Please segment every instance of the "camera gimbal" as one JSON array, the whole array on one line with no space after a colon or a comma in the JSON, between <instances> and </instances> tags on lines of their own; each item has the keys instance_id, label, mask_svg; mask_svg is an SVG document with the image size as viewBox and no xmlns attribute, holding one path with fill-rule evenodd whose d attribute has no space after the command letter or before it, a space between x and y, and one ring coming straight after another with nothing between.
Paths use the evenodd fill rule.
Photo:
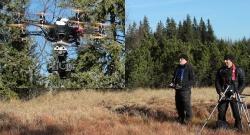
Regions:
<instances>
[{"instance_id":1,"label":"camera gimbal","mask_svg":"<svg viewBox=\"0 0 250 135\"><path fill-rule=\"evenodd\" d=\"M61 79L66 79L69 74L73 71L74 71L74 69L73 65L67 62L67 53L68 55L67 49L64 45L60 44L58 44L54 49L54 50L56 53L55 63L52 64L54 65L48 65L48 72L51 73L55 71L58 72L59 75Z\"/></svg>"}]
</instances>

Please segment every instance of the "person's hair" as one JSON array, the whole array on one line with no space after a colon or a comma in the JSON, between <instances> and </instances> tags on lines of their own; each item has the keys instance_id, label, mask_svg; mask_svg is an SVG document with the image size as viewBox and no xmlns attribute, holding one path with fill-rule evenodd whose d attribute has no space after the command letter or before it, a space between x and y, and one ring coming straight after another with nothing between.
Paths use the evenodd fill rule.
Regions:
<instances>
[{"instance_id":1,"label":"person's hair","mask_svg":"<svg viewBox=\"0 0 250 135\"><path fill-rule=\"evenodd\" d=\"M180 53L179 58L182 58L186 60L187 62L188 60L188 56L185 54L181 54Z\"/></svg>"},{"instance_id":2,"label":"person's hair","mask_svg":"<svg viewBox=\"0 0 250 135\"><path fill-rule=\"evenodd\" d=\"M233 62L234 64L235 60L235 57L231 54L227 54L224 56L224 60L229 60Z\"/></svg>"}]
</instances>

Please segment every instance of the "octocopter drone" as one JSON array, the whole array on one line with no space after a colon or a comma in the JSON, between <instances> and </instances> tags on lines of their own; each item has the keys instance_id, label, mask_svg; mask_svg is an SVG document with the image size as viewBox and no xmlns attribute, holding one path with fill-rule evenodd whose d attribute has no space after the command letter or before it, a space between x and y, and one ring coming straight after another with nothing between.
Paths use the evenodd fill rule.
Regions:
<instances>
[{"instance_id":1,"label":"octocopter drone","mask_svg":"<svg viewBox=\"0 0 250 135\"><path fill-rule=\"evenodd\" d=\"M73 9L75 16L73 20L66 18L58 18L54 23L49 23L46 19L47 14L43 12L37 13L39 20L21 19L21 16L25 15L17 12L17 19L16 23L12 24L8 24L9 27L14 27L20 29L20 38L23 42L27 36L43 36L47 40L51 42L54 47L54 51L56 55L56 60L52 65L48 65L48 73L57 72L62 80L65 78L75 69L71 64L67 62L67 53L68 55L67 48L70 47L79 47L81 38L86 38L91 39L95 41L105 38L107 39L106 28L109 24L98 22L84 22L80 21L80 16L83 11L78 9ZM31 30L27 29L27 26L34 26L40 29L31 31Z\"/></svg>"}]
</instances>

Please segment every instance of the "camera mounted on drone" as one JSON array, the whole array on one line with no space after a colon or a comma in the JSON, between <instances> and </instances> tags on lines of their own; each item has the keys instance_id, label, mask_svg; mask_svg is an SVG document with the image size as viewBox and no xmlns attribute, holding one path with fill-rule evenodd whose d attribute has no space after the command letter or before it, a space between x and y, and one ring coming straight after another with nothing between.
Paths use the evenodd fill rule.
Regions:
<instances>
[{"instance_id":1,"label":"camera mounted on drone","mask_svg":"<svg viewBox=\"0 0 250 135\"><path fill-rule=\"evenodd\" d=\"M59 75L61 79L63 79L67 78L67 75L68 77L73 70L74 72L74 68L72 64L67 61L67 53L68 55L67 49L64 45L68 43L63 43L63 41L59 41L61 42L57 42L57 44L55 48L54 49L56 57L56 62L52 65L48 65L48 72L50 73L54 72L58 72Z\"/></svg>"}]
</instances>

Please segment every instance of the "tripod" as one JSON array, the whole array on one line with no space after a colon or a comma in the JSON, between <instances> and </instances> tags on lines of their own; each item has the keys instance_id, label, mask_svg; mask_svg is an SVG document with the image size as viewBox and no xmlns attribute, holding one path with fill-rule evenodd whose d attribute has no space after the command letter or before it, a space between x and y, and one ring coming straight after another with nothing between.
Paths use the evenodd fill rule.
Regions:
<instances>
[{"instance_id":1,"label":"tripod","mask_svg":"<svg viewBox=\"0 0 250 135\"><path fill-rule=\"evenodd\" d=\"M202 131L210 119L212 115L218 106L220 102L225 96L225 95L229 88L229 85L228 85L225 90L222 94L218 102L212 111L209 116L206 120L201 129L199 133L200 135L202 132Z\"/></svg>"},{"instance_id":2,"label":"tripod","mask_svg":"<svg viewBox=\"0 0 250 135\"><path fill-rule=\"evenodd\" d=\"M250 119L248 118L250 118L246 102L243 100L246 96L242 95L240 95L237 91L236 93L236 97L238 104L238 108L240 115L240 117L243 112L246 119L248 127L249 129L250 127ZM242 126L243 128L243 123Z\"/></svg>"},{"instance_id":3,"label":"tripod","mask_svg":"<svg viewBox=\"0 0 250 135\"><path fill-rule=\"evenodd\" d=\"M244 101L243 100L244 96L241 96L237 91L236 94L236 99L238 103L238 109L241 117L241 115L242 111L245 115L248 126L250 129L250 121L249 117L250 118L246 102ZM210 114L208 118L207 118L200 131L199 132L200 135L202 132L202 131L210 119L215 110L218 106L220 102L224 97L225 99L225 94L227 93L229 89L229 84L226 89L222 94L219 100L218 101L218 102L211 113Z\"/></svg>"}]
</instances>

